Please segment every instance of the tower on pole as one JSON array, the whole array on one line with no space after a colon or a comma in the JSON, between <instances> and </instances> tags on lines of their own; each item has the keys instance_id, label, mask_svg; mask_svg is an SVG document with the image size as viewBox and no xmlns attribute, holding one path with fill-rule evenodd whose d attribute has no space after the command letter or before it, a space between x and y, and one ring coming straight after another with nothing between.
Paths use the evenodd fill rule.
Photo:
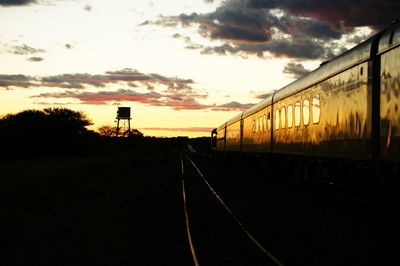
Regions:
<instances>
[{"instance_id":1,"label":"tower on pole","mask_svg":"<svg viewBox=\"0 0 400 266\"><path fill-rule=\"evenodd\" d=\"M121 132L121 136L126 137L124 136L129 136L131 132L130 128L131 112L131 108L129 107L118 107L118 109L116 119L117 119L116 134L117 138Z\"/></svg>"}]
</instances>

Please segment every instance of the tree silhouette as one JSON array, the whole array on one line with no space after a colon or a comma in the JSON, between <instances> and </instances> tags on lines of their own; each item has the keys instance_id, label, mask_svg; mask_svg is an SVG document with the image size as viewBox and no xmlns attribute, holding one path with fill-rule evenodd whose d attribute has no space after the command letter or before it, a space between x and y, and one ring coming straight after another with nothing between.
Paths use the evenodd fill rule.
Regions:
<instances>
[{"instance_id":1,"label":"tree silhouette","mask_svg":"<svg viewBox=\"0 0 400 266\"><path fill-rule=\"evenodd\" d=\"M58 133L60 135L78 135L83 134L87 132L86 126L94 124L87 117L84 113L76 111L71 110L66 108L47 108L42 111L45 113L48 125L52 127L54 132Z\"/></svg>"},{"instance_id":2,"label":"tree silhouette","mask_svg":"<svg viewBox=\"0 0 400 266\"><path fill-rule=\"evenodd\" d=\"M59 134L64 135L79 135L87 132L86 126L92 125L91 120L87 118L85 114L81 112L75 111L65 108L47 108L42 111L40 110L28 110L22 111L16 114L8 114L0 119L0 125L3 132L15 136L19 136L46 135L46 136Z\"/></svg>"},{"instance_id":3,"label":"tree silhouette","mask_svg":"<svg viewBox=\"0 0 400 266\"><path fill-rule=\"evenodd\" d=\"M110 137L115 137L116 135L116 127L108 125L104 125L100 127L99 126L98 131L101 136Z\"/></svg>"},{"instance_id":4,"label":"tree silhouette","mask_svg":"<svg viewBox=\"0 0 400 266\"><path fill-rule=\"evenodd\" d=\"M73 150L79 150L84 144L88 136L93 136L93 132L85 128L92 123L83 112L75 111L65 108L47 108L42 110L27 110L14 114L8 114L0 118L0 142L2 147L8 152L30 154L44 153L48 154L53 153L61 153Z\"/></svg>"},{"instance_id":5,"label":"tree silhouette","mask_svg":"<svg viewBox=\"0 0 400 266\"><path fill-rule=\"evenodd\" d=\"M116 137L117 127L108 125L104 125L98 128L98 130L99 134L103 136L110 137ZM128 132L120 132L119 136L124 137L143 137L143 133L136 129L132 129Z\"/></svg>"}]
</instances>

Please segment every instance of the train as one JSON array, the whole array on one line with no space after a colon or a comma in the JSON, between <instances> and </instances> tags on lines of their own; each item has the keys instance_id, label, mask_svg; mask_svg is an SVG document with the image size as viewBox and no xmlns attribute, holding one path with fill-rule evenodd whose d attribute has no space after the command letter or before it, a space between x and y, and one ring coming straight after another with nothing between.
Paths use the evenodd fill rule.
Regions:
<instances>
[{"instance_id":1,"label":"train","mask_svg":"<svg viewBox=\"0 0 400 266\"><path fill-rule=\"evenodd\" d=\"M286 86L276 91L262 101L225 122L211 131L211 144L213 151L220 155L243 158L251 155L265 158L273 165L299 172L301 176L310 176L311 168L315 169L314 176L328 176L329 182L338 182L345 171L357 168L369 173L374 172L373 182L388 186L398 181L400 158L400 23L397 19L390 26L335 58L321 64L318 68Z\"/></svg>"}]
</instances>

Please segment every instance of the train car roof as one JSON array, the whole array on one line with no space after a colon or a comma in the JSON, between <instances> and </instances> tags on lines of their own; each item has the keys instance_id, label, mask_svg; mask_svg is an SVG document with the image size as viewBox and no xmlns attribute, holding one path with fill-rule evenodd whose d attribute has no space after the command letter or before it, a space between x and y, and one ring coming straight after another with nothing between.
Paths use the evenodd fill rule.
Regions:
<instances>
[{"instance_id":1,"label":"train car roof","mask_svg":"<svg viewBox=\"0 0 400 266\"><path fill-rule=\"evenodd\" d=\"M243 112L240 112L240 113L226 122L226 126L228 126L240 120L242 117Z\"/></svg>"},{"instance_id":2,"label":"train car roof","mask_svg":"<svg viewBox=\"0 0 400 266\"><path fill-rule=\"evenodd\" d=\"M259 103L251 107L243 112L243 116L241 117L245 118L252 114L257 112L262 109L272 104L273 94L275 93L273 93L265 99L263 100Z\"/></svg>"},{"instance_id":3,"label":"train car roof","mask_svg":"<svg viewBox=\"0 0 400 266\"><path fill-rule=\"evenodd\" d=\"M225 129L226 123L227 122L224 123L217 128L217 131L219 131L223 129L224 127Z\"/></svg>"},{"instance_id":4,"label":"train car roof","mask_svg":"<svg viewBox=\"0 0 400 266\"><path fill-rule=\"evenodd\" d=\"M370 57L372 45L374 39L376 36L375 34L374 36L360 44L349 50L337 57L321 65L320 67L286 86L281 89L274 94L273 103L287 97L314 85L332 76L353 66L369 59Z\"/></svg>"},{"instance_id":5,"label":"train car roof","mask_svg":"<svg viewBox=\"0 0 400 266\"><path fill-rule=\"evenodd\" d=\"M390 27L383 32L381 37L379 43L378 53L382 53L384 52L400 45L400 21L398 20L397 20L392 23L391 27Z\"/></svg>"}]
</instances>

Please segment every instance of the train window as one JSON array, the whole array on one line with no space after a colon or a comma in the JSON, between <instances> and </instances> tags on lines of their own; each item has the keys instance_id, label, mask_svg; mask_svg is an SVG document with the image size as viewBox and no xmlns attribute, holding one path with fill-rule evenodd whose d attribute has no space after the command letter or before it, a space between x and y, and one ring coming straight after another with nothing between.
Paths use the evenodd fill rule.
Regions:
<instances>
[{"instance_id":1,"label":"train window","mask_svg":"<svg viewBox=\"0 0 400 266\"><path fill-rule=\"evenodd\" d=\"M320 99L319 95L315 95L317 96L313 96L312 101L312 119L314 124L316 124L320 122Z\"/></svg>"},{"instance_id":2,"label":"train window","mask_svg":"<svg viewBox=\"0 0 400 266\"><path fill-rule=\"evenodd\" d=\"M285 107L282 107L280 112L281 118L281 127L282 129L286 127L286 111Z\"/></svg>"},{"instance_id":3,"label":"train window","mask_svg":"<svg viewBox=\"0 0 400 266\"><path fill-rule=\"evenodd\" d=\"M301 122L301 111L300 102L296 102L294 106L294 118L295 126L298 127L300 126Z\"/></svg>"},{"instance_id":4,"label":"train window","mask_svg":"<svg viewBox=\"0 0 400 266\"><path fill-rule=\"evenodd\" d=\"M267 118L267 128L269 132L271 129L271 114L269 111Z\"/></svg>"},{"instance_id":5,"label":"train window","mask_svg":"<svg viewBox=\"0 0 400 266\"><path fill-rule=\"evenodd\" d=\"M279 110L276 110L275 115L275 129L278 130L279 128L279 121L280 115L279 114Z\"/></svg>"},{"instance_id":6,"label":"train window","mask_svg":"<svg viewBox=\"0 0 400 266\"><path fill-rule=\"evenodd\" d=\"M291 128L293 125L293 107L290 103L290 105L288 105L288 128Z\"/></svg>"},{"instance_id":7,"label":"train window","mask_svg":"<svg viewBox=\"0 0 400 266\"><path fill-rule=\"evenodd\" d=\"M309 124L310 116L310 105L309 100L304 100L303 103L303 125L307 125Z\"/></svg>"},{"instance_id":8,"label":"train window","mask_svg":"<svg viewBox=\"0 0 400 266\"><path fill-rule=\"evenodd\" d=\"M258 118L256 118L255 120L256 128L255 132L256 131L255 133L258 133L259 129L259 125L258 121L259 123Z\"/></svg>"},{"instance_id":9,"label":"train window","mask_svg":"<svg viewBox=\"0 0 400 266\"><path fill-rule=\"evenodd\" d=\"M263 131L266 132L266 114L264 114L263 117Z\"/></svg>"}]
</instances>

